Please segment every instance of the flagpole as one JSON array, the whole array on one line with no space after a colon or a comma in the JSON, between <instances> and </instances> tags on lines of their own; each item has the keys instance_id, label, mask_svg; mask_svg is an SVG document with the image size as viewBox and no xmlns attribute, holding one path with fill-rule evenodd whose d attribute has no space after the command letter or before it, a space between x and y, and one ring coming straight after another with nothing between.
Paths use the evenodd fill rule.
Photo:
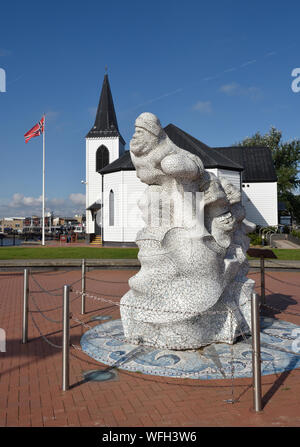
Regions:
<instances>
[{"instance_id":1,"label":"flagpole","mask_svg":"<svg viewBox=\"0 0 300 447\"><path fill-rule=\"evenodd\" d=\"M42 246L46 245L45 244L45 112L44 115L44 120L43 139L43 166L42 170L43 184L42 189L43 187L42 194Z\"/></svg>"}]
</instances>

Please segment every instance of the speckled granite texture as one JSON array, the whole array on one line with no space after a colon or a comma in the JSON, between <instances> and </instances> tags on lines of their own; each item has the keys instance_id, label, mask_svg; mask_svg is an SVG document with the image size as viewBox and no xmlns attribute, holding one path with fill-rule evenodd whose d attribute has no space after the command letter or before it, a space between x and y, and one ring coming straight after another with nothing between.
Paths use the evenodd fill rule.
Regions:
<instances>
[{"instance_id":1,"label":"speckled granite texture","mask_svg":"<svg viewBox=\"0 0 300 447\"><path fill-rule=\"evenodd\" d=\"M178 147L168 138L156 116L149 113L143 113L136 119L135 132L130 145L131 156L138 178L149 186L138 203L146 226L137 234L136 241L139 248L140 271L129 280L130 291L121 298L121 315L125 336L129 343L179 350L196 348L216 342L234 343L239 334L250 333L250 302L255 282L247 278L248 266L246 254L249 244L247 233L254 230L255 225L245 220L245 210L241 203L241 192L224 178L219 178L205 170L200 158Z\"/></svg>"}]
</instances>

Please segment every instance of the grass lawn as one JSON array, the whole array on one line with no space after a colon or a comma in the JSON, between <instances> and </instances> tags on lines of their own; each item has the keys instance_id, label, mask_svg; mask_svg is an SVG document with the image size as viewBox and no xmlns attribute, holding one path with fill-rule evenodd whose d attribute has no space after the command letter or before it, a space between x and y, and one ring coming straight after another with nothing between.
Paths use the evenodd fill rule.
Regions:
<instances>
[{"instance_id":1,"label":"grass lawn","mask_svg":"<svg viewBox=\"0 0 300 447\"><path fill-rule=\"evenodd\" d=\"M0 247L0 260L13 259L62 259L60 258L95 259L101 258L108 259L133 259L137 258L138 248L112 248L78 247Z\"/></svg>"},{"instance_id":2,"label":"grass lawn","mask_svg":"<svg viewBox=\"0 0 300 447\"><path fill-rule=\"evenodd\" d=\"M300 249L272 249L272 250L275 254L279 260L300 260Z\"/></svg>"},{"instance_id":3,"label":"grass lawn","mask_svg":"<svg viewBox=\"0 0 300 447\"><path fill-rule=\"evenodd\" d=\"M105 259L133 259L137 258L138 248L102 248L88 247L82 246L84 247L0 247L0 260L11 259L59 259L63 258L92 259L96 259L100 258ZM273 249L274 252L279 260L300 260L300 249Z\"/></svg>"}]
</instances>

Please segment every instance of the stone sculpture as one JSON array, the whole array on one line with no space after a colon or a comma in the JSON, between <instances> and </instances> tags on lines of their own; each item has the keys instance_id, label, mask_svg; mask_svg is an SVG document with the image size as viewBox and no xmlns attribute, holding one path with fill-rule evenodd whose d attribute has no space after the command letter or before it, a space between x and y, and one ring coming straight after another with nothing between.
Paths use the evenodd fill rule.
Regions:
<instances>
[{"instance_id":1,"label":"stone sculpture","mask_svg":"<svg viewBox=\"0 0 300 447\"><path fill-rule=\"evenodd\" d=\"M245 211L241 203L241 192L225 179L221 179L205 169L200 158L176 146L168 137L156 116L150 113L143 113L135 121L135 132L130 144L131 159L136 169L137 177L148 186L138 204L146 226L137 234L136 241L139 248L140 271L129 280L130 290L121 299L121 316L126 339L132 343L171 349L194 349L215 342L233 343L241 334L250 332L250 301L255 282L247 278L248 266L246 254L249 244L247 233L255 229L255 225L245 220Z\"/></svg>"}]
</instances>

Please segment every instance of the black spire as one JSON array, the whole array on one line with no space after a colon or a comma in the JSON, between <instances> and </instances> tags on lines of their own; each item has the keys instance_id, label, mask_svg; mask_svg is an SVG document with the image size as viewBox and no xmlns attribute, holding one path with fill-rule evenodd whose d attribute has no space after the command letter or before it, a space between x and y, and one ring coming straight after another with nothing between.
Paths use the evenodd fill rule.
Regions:
<instances>
[{"instance_id":1,"label":"black spire","mask_svg":"<svg viewBox=\"0 0 300 447\"><path fill-rule=\"evenodd\" d=\"M120 137L120 138L124 145L125 143L119 131L118 126L114 105L109 82L107 73L105 74L103 82L101 94L97 111L95 122L93 127L86 136L87 138L108 137Z\"/></svg>"}]
</instances>

